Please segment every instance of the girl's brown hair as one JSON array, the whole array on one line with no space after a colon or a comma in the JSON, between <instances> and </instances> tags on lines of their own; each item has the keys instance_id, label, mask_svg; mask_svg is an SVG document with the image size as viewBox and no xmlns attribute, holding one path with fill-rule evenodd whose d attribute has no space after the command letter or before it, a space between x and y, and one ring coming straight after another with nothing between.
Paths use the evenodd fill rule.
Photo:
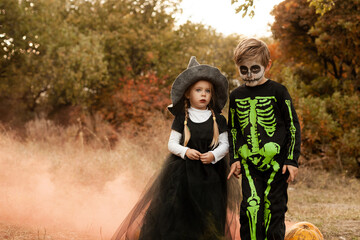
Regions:
<instances>
[{"instance_id":1,"label":"girl's brown hair","mask_svg":"<svg viewBox=\"0 0 360 240\"><path fill-rule=\"evenodd\" d=\"M187 145L191 137L191 133L190 130L187 125L189 116L188 111L188 109L190 105L189 98L188 100L185 96L184 104L185 115L184 126L184 146L188 146ZM211 143L210 146L213 150L218 144L219 136L219 132L218 125L216 121L216 118L214 110L209 106L208 106L212 113L213 123L213 138ZM215 94L214 89L212 83L211 85L211 102L214 102ZM191 88L195 83L192 85L186 90L185 95L186 96L189 92Z\"/></svg>"}]
</instances>

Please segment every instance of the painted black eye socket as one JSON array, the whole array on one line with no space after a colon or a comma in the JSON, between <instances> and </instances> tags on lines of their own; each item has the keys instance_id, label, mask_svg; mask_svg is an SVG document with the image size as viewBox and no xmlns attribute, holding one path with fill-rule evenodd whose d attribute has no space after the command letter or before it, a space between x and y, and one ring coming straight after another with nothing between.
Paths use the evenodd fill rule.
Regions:
<instances>
[{"instance_id":1,"label":"painted black eye socket","mask_svg":"<svg viewBox=\"0 0 360 240\"><path fill-rule=\"evenodd\" d=\"M246 75L250 72L249 71L253 74L256 74L260 72L261 71L261 67L258 65L254 65L250 67L250 71L249 68L246 66L241 66L239 67L240 71L241 74Z\"/></svg>"},{"instance_id":2,"label":"painted black eye socket","mask_svg":"<svg viewBox=\"0 0 360 240\"><path fill-rule=\"evenodd\" d=\"M244 66L241 66L239 67L241 74L246 75L247 75L249 71L248 67Z\"/></svg>"},{"instance_id":3,"label":"painted black eye socket","mask_svg":"<svg viewBox=\"0 0 360 240\"><path fill-rule=\"evenodd\" d=\"M259 73L261 71L261 67L258 65L254 65L250 67L250 71L255 74Z\"/></svg>"}]
</instances>

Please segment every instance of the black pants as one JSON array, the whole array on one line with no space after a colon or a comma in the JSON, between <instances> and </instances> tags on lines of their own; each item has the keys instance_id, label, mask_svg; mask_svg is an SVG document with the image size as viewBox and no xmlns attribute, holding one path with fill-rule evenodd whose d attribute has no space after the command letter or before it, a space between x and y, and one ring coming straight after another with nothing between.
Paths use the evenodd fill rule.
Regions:
<instances>
[{"instance_id":1,"label":"black pants","mask_svg":"<svg viewBox=\"0 0 360 240\"><path fill-rule=\"evenodd\" d=\"M240 234L242 240L266 240L283 240L285 233L285 213L287 210L287 202L288 198L287 193L287 189L288 185L286 181L289 175L289 173L282 174L282 169L274 170L275 169L270 169L265 172L261 172L250 165L246 166L242 165L242 188L243 198L240 211L240 225L241 223Z\"/></svg>"}]
</instances>

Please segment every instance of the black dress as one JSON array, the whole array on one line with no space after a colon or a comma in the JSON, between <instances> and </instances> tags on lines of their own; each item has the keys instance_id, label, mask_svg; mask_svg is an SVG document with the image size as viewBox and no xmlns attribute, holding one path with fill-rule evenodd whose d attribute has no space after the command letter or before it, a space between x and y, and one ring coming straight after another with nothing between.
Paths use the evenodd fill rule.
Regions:
<instances>
[{"instance_id":1,"label":"black dress","mask_svg":"<svg viewBox=\"0 0 360 240\"><path fill-rule=\"evenodd\" d=\"M228 158L223 158L215 164L204 164L200 161L192 160L187 158L183 159L170 153L161 170L113 236L112 240L134 239L149 240L207 240L230 239L234 238L237 216L237 204L239 200L239 188L236 180L227 181L228 165ZM207 121L200 123L195 123L188 119L188 126L191 133L191 137L187 146L202 153L211 151L210 144L213 137L213 120L211 116ZM172 129L182 133L184 125L184 115L175 116ZM217 115L216 119L219 127L219 134L227 130L226 119L221 115Z\"/></svg>"}]
</instances>

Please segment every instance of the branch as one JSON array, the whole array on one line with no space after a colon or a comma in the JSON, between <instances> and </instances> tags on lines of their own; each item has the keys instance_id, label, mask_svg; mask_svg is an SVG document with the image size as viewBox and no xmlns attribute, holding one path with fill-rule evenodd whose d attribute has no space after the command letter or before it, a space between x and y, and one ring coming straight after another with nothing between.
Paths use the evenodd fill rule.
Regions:
<instances>
[{"instance_id":1,"label":"branch","mask_svg":"<svg viewBox=\"0 0 360 240\"><path fill-rule=\"evenodd\" d=\"M253 1L255 0L243 0L246 2L242 4L235 8L236 12L236 13L243 12L242 17L244 18L247 14L251 19L255 14L254 10L255 8L254 3ZM240 0L231 0L231 3L232 5L238 2ZM249 9L250 11L248 15L248 13Z\"/></svg>"}]
</instances>

